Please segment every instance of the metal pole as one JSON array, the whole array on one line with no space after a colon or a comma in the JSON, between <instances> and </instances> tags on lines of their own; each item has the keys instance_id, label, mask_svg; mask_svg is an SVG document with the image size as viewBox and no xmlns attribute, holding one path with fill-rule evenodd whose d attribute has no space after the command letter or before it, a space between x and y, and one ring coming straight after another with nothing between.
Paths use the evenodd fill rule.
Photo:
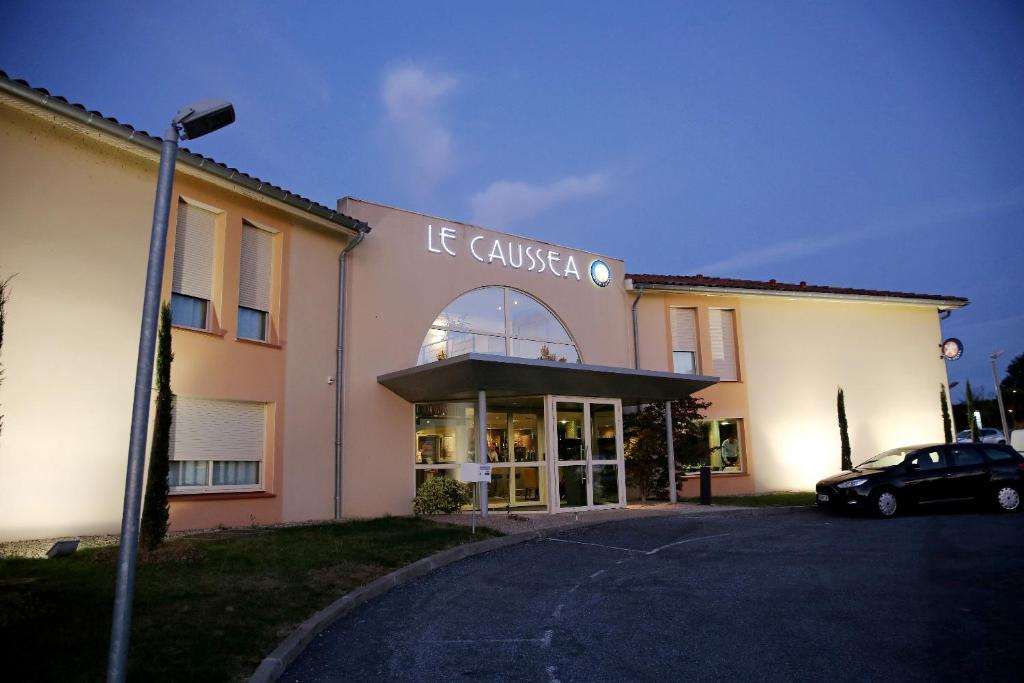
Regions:
<instances>
[{"instance_id":1,"label":"metal pole","mask_svg":"<svg viewBox=\"0 0 1024 683\"><path fill-rule=\"evenodd\" d=\"M998 380L996 365L997 359L1001 352L991 354L991 364L995 390L1001 421L1002 428L1005 442L1009 443L1009 431L1000 384Z\"/></svg>"},{"instance_id":2,"label":"metal pole","mask_svg":"<svg viewBox=\"0 0 1024 683\"><path fill-rule=\"evenodd\" d=\"M677 495L675 465L674 438L672 423L672 410L671 401L666 401L665 405L666 425L669 492L670 503L677 503Z\"/></svg>"},{"instance_id":3,"label":"metal pole","mask_svg":"<svg viewBox=\"0 0 1024 683\"><path fill-rule=\"evenodd\" d=\"M478 443L477 447L478 457L478 463L485 464L489 462L488 457L486 426L487 413L486 398L486 392L480 389L478 392L477 422L478 426ZM481 517L487 517L488 513L488 484L485 480L478 483L480 503Z\"/></svg>"},{"instance_id":4,"label":"metal pole","mask_svg":"<svg viewBox=\"0 0 1024 683\"><path fill-rule=\"evenodd\" d=\"M107 682L122 683L126 678L140 513L155 348L168 226L178 135L173 125L166 132L162 143L144 295L133 403L116 583L111 640L108 658Z\"/></svg>"}]
</instances>

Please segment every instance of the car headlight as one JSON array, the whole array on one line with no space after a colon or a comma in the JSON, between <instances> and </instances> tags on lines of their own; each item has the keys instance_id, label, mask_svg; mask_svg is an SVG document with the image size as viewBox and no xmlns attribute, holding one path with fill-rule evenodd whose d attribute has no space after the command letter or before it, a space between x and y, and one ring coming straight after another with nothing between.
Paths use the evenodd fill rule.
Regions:
<instances>
[{"instance_id":1,"label":"car headlight","mask_svg":"<svg viewBox=\"0 0 1024 683\"><path fill-rule=\"evenodd\" d=\"M868 481L868 477L863 477L844 481L838 484L837 483L837 487L842 489L851 488L861 485Z\"/></svg>"}]
</instances>

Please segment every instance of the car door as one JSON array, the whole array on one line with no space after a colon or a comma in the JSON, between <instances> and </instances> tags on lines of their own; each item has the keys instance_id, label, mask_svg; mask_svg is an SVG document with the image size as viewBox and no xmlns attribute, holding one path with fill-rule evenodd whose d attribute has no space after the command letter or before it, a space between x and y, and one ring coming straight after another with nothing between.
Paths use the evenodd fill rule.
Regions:
<instances>
[{"instance_id":1,"label":"car door","mask_svg":"<svg viewBox=\"0 0 1024 683\"><path fill-rule=\"evenodd\" d=\"M944 499L963 499L980 497L984 493L990 477L989 466L979 447L973 444L957 444L947 446L947 456L948 467L943 487Z\"/></svg>"},{"instance_id":2,"label":"car door","mask_svg":"<svg viewBox=\"0 0 1024 683\"><path fill-rule=\"evenodd\" d=\"M942 499L944 495L945 476L947 469L943 448L935 447L912 453L906 460L906 473L901 477L905 494L912 500L923 503L931 502Z\"/></svg>"}]
</instances>

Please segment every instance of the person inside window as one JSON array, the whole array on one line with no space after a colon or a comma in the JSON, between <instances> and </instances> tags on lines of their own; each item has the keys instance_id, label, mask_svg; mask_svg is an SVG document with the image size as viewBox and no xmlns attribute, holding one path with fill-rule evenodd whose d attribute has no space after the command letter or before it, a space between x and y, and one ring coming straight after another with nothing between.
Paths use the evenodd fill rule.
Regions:
<instances>
[{"instance_id":1,"label":"person inside window","mask_svg":"<svg viewBox=\"0 0 1024 683\"><path fill-rule=\"evenodd\" d=\"M724 467L732 467L738 465L739 455L739 445L735 436L729 436L721 445L721 455Z\"/></svg>"}]
</instances>

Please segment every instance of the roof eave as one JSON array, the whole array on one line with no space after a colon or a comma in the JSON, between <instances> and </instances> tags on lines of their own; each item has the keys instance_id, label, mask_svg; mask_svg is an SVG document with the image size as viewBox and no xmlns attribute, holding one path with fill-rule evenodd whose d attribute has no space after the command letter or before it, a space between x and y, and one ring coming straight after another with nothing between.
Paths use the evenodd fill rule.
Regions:
<instances>
[{"instance_id":1,"label":"roof eave","mask_svg":"<svg viewBox=\"0 0 1024 683\"><path fill-rule=\"evenodd\" d=\"M188 166L309 214L340 228L351 234L369 233L372 228L367 224L260 180L254 178L183 148L179 148L177 162ZM0 77L0 91L37 106L88 126L159 155L161 150L161 140L148 134L111 121L96 112L91 112L8 78Z\"/></svg>"},{"instance_id":2,"label":"roof eave","mask_svg":"<svg viewBox=\"0 0 1024 683\"><path fill-rule=\"evenodd\" d=\"M789 298L802 298L901 304L936 307L942 310L963 308L969 304L968 300L936 298L821 292L709 286L638 282L632 281L632 289L637 289L710 294L757 296L769 296Z\"/></svg>"}]
</instances>

